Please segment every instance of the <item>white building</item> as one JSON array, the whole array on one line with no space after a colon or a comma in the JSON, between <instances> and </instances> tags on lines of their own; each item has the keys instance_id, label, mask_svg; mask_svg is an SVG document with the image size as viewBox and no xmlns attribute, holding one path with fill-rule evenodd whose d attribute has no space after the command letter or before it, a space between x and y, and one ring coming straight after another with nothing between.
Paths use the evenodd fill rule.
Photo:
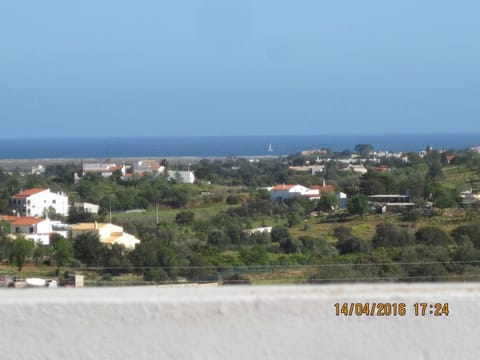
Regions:
<instances>
[{"instance_id":1,"label":"white building","mask_svg":"<svg viewBox=\"0 0 480 360\"><path fill-rule=\"evenodd\" d=\"M272 188L270 192L270 196L271 200L284 200L299 197L307 197L311 199L320 199L320 193L318 189L312 189L305 187L301 185L285 184L281 184L276 186Z\"/></svg>"},{"instance_id":2,"label":"white building","mask_svg":"<svg viewBox=\"0 0 480 360\"><path fill-rule=\"evenodd\" d=\"M139 161L134 163L133 166L133 172L137 174L154 173L160 173L164 172L165 168L164 166L160 165L157 161L153 160L141 160Z\"/></svg>"},{"instance_id":3,"label":"white building","mask_svg":"<svg viewBox=\"0 0 480 360\"><path fill-rule=\"evenodd\" d=\"M41 175L45 173L45 168L41 165L37 165L39 166L32 167L31 170L31 174L36 175Z\"/></svg>"},{"instance_id":4,"label":"white building","mask_svg":"<svg viewBox=\"0 0 480 360\"><path fill-rule=\"evenodd\" d=\"M345 209L347 205L348 199L348 197L346 193L340 192L336 194L337 199L338 203L338 207L341 209Z\"/></svg>"},{"instance_id":5,"label":"white building","mask_svg":"<svg viewBox=\"0 0 480 360\"><path fill-rule=\"evenodd\" d=\"M134 248L136 244L140 243L140 240L134 236L123 231L123 227L119 226L109 223L100 223L95 222L91 223L81 223L73 225L71 227L72 236L73 238L81 234L89 232L93 233L98 234L101 243L108 245L115 244L119 244L123 245L127 248Z\"/></svg>"},{"instance_id":6,"label":"white building","mask_svg":"<svg viewBox=\"0 0 480 360\"><path fill-rule=\"evenodd\" d=\"M94 214L98 214L99 209L99 205L85 202L75 202L73 206L76 210L86 213Z\"/></svg>"},{"instance_id":7,"label":"white building","mask_svg":"<svg viewBox=\"0 0 480 360\"><path fill-rule=\"evenodd\" d=\"M61 193L54 193L49 190L51 189L41 188L33 188L16 194L11 197L11 208L17 215L24 216L38 217L45 216L49 210L53 210L57 214L68 216L68 211L69 207L68 202L68 197Z\"/></svg>"},{"instance_id":8,"label":"white building","mask_svg":"<svg viewBox=\"0 0 480 360\"><path fill-rule=\"evenodd\" d=\"M10 234L15 235L22 235L36 242L40 242L45 245L48 245L50 241L50 236L52 232L52 222L48 219L39 218L31 217L7 216L0 216L0 220L7 221L10 225Z\"/></svg>"},{"instance_id":9,"label":"white building","mask_svg":"<svg viewBox=\"0 0 480 360\"><path fill-rule=\"evenodd\" d=\"M249 235L256 234L268 233L268 234L272 232L272 227L257 227L259 228L254 228L245 230L243 231Z\"/></svg>"},{"instance_id":10,"label":"white building","mask_svg":"<svg viewBox=\"0 0 480 360\"><path fill-rule=\"evenodd\" d=\"M168 178L171 180L180 180L180 182L184 183L193 184L195 181L195 177L193 172L191 171L183 171L169 170L168 173Z\"/></svg>"},{"instance_id":11,"label":"white building","mask_svg":"<svg viewBox=\"0 0 480 360\"><path fill-rule=\"evenodd\" d=\"M367 173L368 170L362 165L356 165L353 164L349 165L349 170L350 168L353 172L363 174Z\"/></svg>"},{"instance_id":12,"label":"white building","mask_svg":"<svg viewBox=\"0 0 480 360\"><path fill-rule=\"evenodd\" d=\"M104 177L111 177L116 170L121 171L123 177L126 173L126 168L124 164L120 165L116 165L115 163L83 163L83 175L91 173L101 174Z\"/></svg>"}]
</instances>

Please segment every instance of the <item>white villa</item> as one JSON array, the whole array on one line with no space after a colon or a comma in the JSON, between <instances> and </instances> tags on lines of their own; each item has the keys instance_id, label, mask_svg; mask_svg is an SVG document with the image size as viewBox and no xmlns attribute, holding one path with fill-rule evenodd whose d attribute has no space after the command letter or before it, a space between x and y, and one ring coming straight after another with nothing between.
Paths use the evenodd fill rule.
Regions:
<instances>
[{"instance_id":1,"label":"white villa","mask_svg":"<svg viewBox=\"0 0 480 360\"><path fill-rule=\"evenodd\" d=\"M83 163L83 175L90 173L96 173L101 175L104 177L111 177L114 172L118 170L121 171L123 177L126 173L126 169L125 165L122 164L121 166L117 165L114 163Z\"/></svg>"},{"instance_id":2,"label":"white villa","mask_svg":"<svg viewBox=\"0 0 480 360\"><path fill-rule=\"evenodd\" d=\"M319 200L322 196L322 194L329 193L335 194L337 198L339 208L345 208L347 201L347 194L340 192L336 192L335 187L331 185L327 185L324 180L323 185L312 185L311 187L307 187L300 185L289 184L285 184L277 185L271 188L267 188L270 193L271 200L282 201L288 199L301 197L310 199L311 200Z\"/></svg>"},{"instance_id":3,"label":"white villa","mask_svg":"<svg viewBox=\"0 0 480 360\"><path fill-rule=\"evenodd\" d=\"M52 221L49 219L30 217L25 217L4 215L0 215L0 219L10 224L10 231L9 231L12 236L18 235L22 235L31 240L42 243L44 245L48 245L50 241L50 235L54 232L53 227L61 222L58 221Z\"/></svg>"},{"instance_id":4,"label":"white villa","mask_svg":"<svg viewBox=\"0 0 480 360\"><path fill-rule=\"evenodd\" d=\"M65 216L68 216L69 205L68 202L68 197L61 193L53 193L47 188L32 188L16 194L11 197L11 210L13 211L18 215L23 216L40 217L45 215L48 210L53 210L58 214Z\"/></svg>"},{"instance_id":5,"label":"white villa","mask_svg":"<svg viewBox=\"0 0 480 360\"><path fill-rule=\"evenodd\" d=\"M95 222L91 223L82 223L71 225L71 229L72 237L75 237L81 234L88 232L92 232L98 234L101 243L108 245L115 244L119 244L123 245L127 248L134 248L136 244L140 243L140 240L134 236L123 231L123 227L119 226L109 223L100 223Z\"/></svg>"},{"instance_id":6,"label":"white villa","mask_svg":"<svg viewBox=\"0 0 480 360\"><path fill-rule=\"evenodd\" d=\"M307 197L311 199L320 199L320 191L317 189L311 189L301 185L286 184L282 184L274 187L270 190L270 196L271 200L284 200L299 197Z\"/></svg>"}]
</instances>

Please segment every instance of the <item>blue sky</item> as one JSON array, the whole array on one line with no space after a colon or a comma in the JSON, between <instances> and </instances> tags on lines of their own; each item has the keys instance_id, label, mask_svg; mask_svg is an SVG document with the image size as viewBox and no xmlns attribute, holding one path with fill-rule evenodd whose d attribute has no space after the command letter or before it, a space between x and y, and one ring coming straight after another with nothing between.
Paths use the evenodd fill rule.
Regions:
<instances>
[{"instance_id":1,"label":"blue sky","mask_svg":"<svg viewBox=\"0 0 480 360\"><path fill-rule=\"evenodd\" d=\"M157 1L85 0L76 2L27 0L0 2L0 118L2 125L1 137L121 136L138 135L190 135L370 133L480 132L480 42L479 1L409 0L393 1L377 0L298 1L264 0Z\"/></svg>"}]
</instances>

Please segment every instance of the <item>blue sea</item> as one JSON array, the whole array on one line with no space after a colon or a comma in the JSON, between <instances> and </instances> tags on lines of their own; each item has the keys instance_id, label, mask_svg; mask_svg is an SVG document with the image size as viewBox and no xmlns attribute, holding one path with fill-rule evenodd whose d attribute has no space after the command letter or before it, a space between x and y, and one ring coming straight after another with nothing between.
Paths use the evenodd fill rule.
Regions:
<instances>
[{"instance_id":1,"label":"blue sea","mask_svg":"<svg viewBox=\"0 0 480 360\"><path fill-rule=\"evenodd\" d=\"M85 158L147 157L217 157L273 155L285 155L297 153L303 150L322 148L327 148L333 151L353 150L356 144L372 144L377 151L387 150L391 152L406 151L418 151L430 146L436 149L462 149L480 145L480 134L387 134L307 135L215 136L181 137L160 137L72 138L0 139L0 158L7 159ZM270 145L272 151L268 151Z\"/></svg>"}]
</instances>

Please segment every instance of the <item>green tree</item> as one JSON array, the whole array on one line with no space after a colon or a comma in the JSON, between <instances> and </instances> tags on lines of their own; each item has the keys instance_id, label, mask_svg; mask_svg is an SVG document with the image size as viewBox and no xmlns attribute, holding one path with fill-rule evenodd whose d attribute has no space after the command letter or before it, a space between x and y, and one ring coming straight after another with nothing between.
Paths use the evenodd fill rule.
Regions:
<instances>
[{"instance_id":1,"label":"green tree","mask_svg":"<svg viewBox=\"0 0 480 360\"><path fill-rule=\"evenodd\" d=\"M333 235L339 240L343 240L348 238L352 236L352 229L346 226L342 225L340 226L338 226L333 229Z\"/></svg>"},{"instance_id":2,"label":"green tree","mask_svg":"<svg viewBox=\"0 0 480 360\"><path fill-rule=\"evenodd\" d=\"M51 237L50 241L53 247L53 251L52 258L57 266L57 273L59 273L60 267L65 265L73 258L74 254L74 249L72 243L67 239L60 235L56 234Z\"/></svg>"},{"instance_id":3,"label":"green tree","mask_svg":"<svg viewBox=\"0 0 480 360\"><path fill-rule=\"evenodd\" d=\"M300 253L302 250L303 243L299 240L290 236L289 237L281 239L279 243L279 244L281 251L287 254L296 253Z\"/></svg>"},{"instance_id":4,"label":"green tree","mask_svg":"<svg viewBox=\"0 0 480 360\"><path fill-rule=\"evenodd\" d=\"M347 206L348 211L353 215L359 215L362 220L364 219L364 215L368 212L368 199L365 195L361 194L356 194L358 195L355 195L348 201Z\"/></svg>"},{"instance_id":5,"label":"green tree","mask_svg":"<svg viewBox=\"0 0 480 360\"><path fill-rule=\"evenodd\" d=\"M194 212L190 211L181 211L176 215L175 220L175 222L179 225L189 225L193 223L194 221L195 216Z\"/></svg>"},{"instance_id":6,"label":"green tree","mask_svg":"<svg viewBox=\"0 0 480 360\"><path fill-rule=\"evenodd\" d=\"M440 228L433 226L426 226L419 229L415 234L416 240L418 244L421 244L437 246L442 246L447 247L453 241L450 237L445 231Z\"/></svg>"},{"instance_id":7,"label":"green tree","mask_svg":"<svg viewBox=\"0 0 480 360\"><path fill-rule=\"evenodd\" d=\"M279 242L283 239L290 237L290 234L288 228L283 226L276 226L272 228L271 234L271 238L272 242Z\"/></svg>"},{"instance_id":8,"label":"green tree","mask_svg":"<svg viewBox=\"0 0 480 360\"><path fill-rule=\"evenodd\" d=\"M355 151L361 155L368 155L373 151L374 147L370 144L359 144L355 145Z\"/></svg>"},{"instance_id":9,"label":"green tree","mask_svg":"<svg viewBox=\"0 0 480 360\"><path fill-rule=\"evenodd\" d=\"M241 261L247 265L262 265L266 264L268 257L268 253L264 246L260 245L254 245L250 246L245 246L240 249L239 254Z\"/></svg>"},{"instance_id":10,"label":"green tree","mask_svg":"<svg viewBox=\"0 0 480 360\"><path fill-rule=\"evenodd\" d=\"M319 200L317 209L321 211L333 211L338 205L338 201L337 197L334 193L330 192L323 192L321 196L320 200Z\"/></svg>"},{"instance_id":11,"label":"green tree","mask_svg":"<svg viewBox=\"0 0 480 360\"><path fill-rule=\"evenodd\" d=\"M20 272L25 264L28 258L32 257L35 246L33 241L26 238L22 236L18 236L13 242L13 246L10 255L10 262L14 262Z\"/></svg>"},{"instance_id":12,"label":"green tree","mask_svg":"<svg viewBox=\"0 0 480 360\"><path fill-rule=\"evenodd\" d=\"M389 247L403 247L409 245L414 245L415 239L413 235L410 231L402 229L394 224L388 223L378 224L376 228L376 233L372 241L375 248L382 247L388 248Z\"/></svg>"},{"instance_id":13,"label":"green tree","mask_svg":"<svg viewBox=\"0 0 480 360\"><path fill-rule=\"evenodd\" d=\"M408 221L412 221L414 226L415 226L418 221L423 218L424 212L422 208L415 208L411 210L405 215L405 219Z\"/></svg>"},{"instance_id":14,"label":"green tree","mask_svg":"<svg viewBox=\"0 0 480 360\"><path fill-rule=\"evenodd\" d=\"M460 242L467 238L471 240L475 248L480 249L480 223L475 223L473 224L463 225L458 227L450 233L460 246Z\"/></svg>"},{"instance_id":15,"label":"green tree","mask_svg":"<svg viewBox=\"0 0 480 360\"><path fill-rule=\"evenodd\" d=\"M355 254L360 253L364 253L368 252L371 246L369 241L352 236L338 240L336 247L340 254L347 254L351 253Z\"/></svg>"},{"instance_id":16,"label":"green tree","mask_svg":"<svg viewBox=\"0 0 480 360\"><path fill-rule=\"evenodd\" d=\"M84 263L88 266L98 266L102 264L103 246L100 241L98 234L93 232L85 232L73 238L73 246L76 259Z\"/></svg>"}]
</instances>

